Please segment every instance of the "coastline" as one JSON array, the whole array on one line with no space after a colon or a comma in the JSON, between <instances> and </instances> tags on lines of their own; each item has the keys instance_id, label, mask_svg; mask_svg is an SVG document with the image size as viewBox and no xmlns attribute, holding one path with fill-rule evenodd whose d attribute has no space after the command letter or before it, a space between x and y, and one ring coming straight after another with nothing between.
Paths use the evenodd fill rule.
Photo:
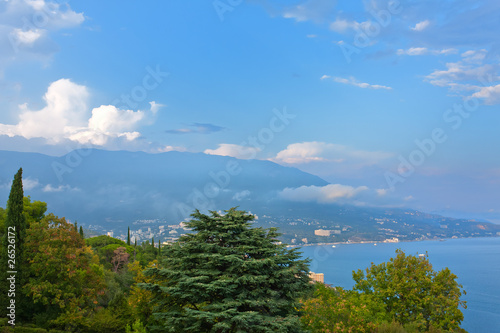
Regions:
<instances>
[{"instance_id":1,"label":"coastline","mask_svg":"<svg viewBox=\"0 0 500 333\"><path fill-rule=\"evenodd\" d=\"M489 239L494 238L500 238L500 234L495 236L468 237L446 238L421 239L419 240L400 240L396 242L378 241L367 240L365 241L356 241L334 242L310 243L298 245L293 245L289 244L285 246L292 248L298 247L319 246L326 245L338 245L361 244L371 244L369 243L378 244L386 244L409 243L415 242L432 241L439 241L441 242L449 240L464 239L476 239L485 238Z\"/></svg>"}]
</instances>

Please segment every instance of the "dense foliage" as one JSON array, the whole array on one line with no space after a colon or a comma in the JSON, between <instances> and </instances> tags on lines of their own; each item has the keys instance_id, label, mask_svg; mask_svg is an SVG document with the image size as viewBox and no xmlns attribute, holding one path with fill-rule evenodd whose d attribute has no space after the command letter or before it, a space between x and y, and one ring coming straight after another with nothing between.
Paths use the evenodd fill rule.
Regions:
<instances>
[{"instance_id":1,"label":"dense foliage","mask_svg":"<svg viewBox=\"0 0 500 333\"><path fill-rule=\"evenodd\" d=\"M313 297L304 300L302 323L312 332L459 332L463 331L459 326L464 317L459 307L465 307L465 301L461 301L460 297L464 292L456 281L456 276L446 268L438 272L434 271L427 257L408 255L397 249L395 258L391 258L389 262L371 266L364 271L360 270L353 272L353 278L356 283L353 290L345 290L337 287L333 288L322 285L317 285Z\"/></svg>"},{"instance_id":2,"label":"dense foliage","mask_svg":"<svg viewBox=\"0 0 500 333\"><path fill-rule=\"evenodd\" d=\"M15 240L17 248L16 261L21 283L16 287L17 315L16 328L9 328L6 317L0 318L0 332L42 332L136 333L155 332L394 332L405 333L428 332L464 332L459 326L464 317L459 308L466 305L460 298L464 291L448 268L435 273L427 257L408 256L399 250L391 261L352 273L356 284L353 290L308 283L308 260L301 260L298 250L289 250L279 242L277 230L252 227L253 216L233 208L223 213L211 212L209 216L196 211L187 225L193 231L170 245L161 247L153 240L131 245L128 233L126 242L109 236L100 236L84 239L85 233L82 227L51 214L46 214L47 204L23 196L21 168L14 178L6 210L0 208L1 263L7 265L8 226L15 226L19 232Z\"/></svg>"},{"instance_id":3,"label":"dense foliage","mask_svg":"<svg viewBox=\"0 0 500 333\"><path fill-rule=\"evenodd\" d=\"M143 287L154 294L154 300L158 305L155 309L154 318L161 324L155 326L155 330L169 332L299 332L298 310L298 298L309 286L308 268L307 261L299 259L301 255L295 250L289 250L276 239L278 235L275 229L252 228L250 223L255 217L233 208L222 214L213 211L210 216L197 211L192 215L193 219L186 224L194 232L181 237L178 242L162 250L165 256L160 267L150 268L146 274L155 278L158 282L143 284Z\"/></svg>"},{"instance_id":4,"label":"dense foliage","mask_svg":"<svg viewBox=\"0 0 500 333\"><path fill-rule=\"evenodd\" d=\"M402 324L415 323L420 330L427 330L430 326L447 330L458 329L463 317L460 307L466 308L466 302L459 300L463 292L461 285L457 283L455 274L454 276L447 267L438 272L434 271L427 257L421 256L406 255L400 250L396 250L397 256L388 262L377 265L372 264L365 272L359 270L352 275L356 283L354 289L372 296L384 304L385 308L391 319Z\"/></svg>"}]
</instances>

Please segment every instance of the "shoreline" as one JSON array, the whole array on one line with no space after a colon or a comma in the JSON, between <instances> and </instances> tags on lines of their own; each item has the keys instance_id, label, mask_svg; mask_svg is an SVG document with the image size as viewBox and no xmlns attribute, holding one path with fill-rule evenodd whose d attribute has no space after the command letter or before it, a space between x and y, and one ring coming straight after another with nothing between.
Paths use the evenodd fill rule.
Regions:
<instances>
[{"instance_id":1,"label":"shoreline","mask_svg":"<svg viewBox=\"0 0 500 333\"><path fill-rule=\"evenodd\" d=\"M471 237L443 238L433 239L411 240L400 240L396 242L376 241L367 240L365 241L355 241L335 242L315 243L311 243L299 245L292 245L288 244L286 247L293 247L291 248L300 247L312 246L335 245L339 245L362 244L371 244L369 243L378 244L388 244L407 243L411 242L434 241L443 241L461 239L467 239L490 238L496 238L500 237L499 234L495 236L491 236Z\"/></svg>"}]
</instances>

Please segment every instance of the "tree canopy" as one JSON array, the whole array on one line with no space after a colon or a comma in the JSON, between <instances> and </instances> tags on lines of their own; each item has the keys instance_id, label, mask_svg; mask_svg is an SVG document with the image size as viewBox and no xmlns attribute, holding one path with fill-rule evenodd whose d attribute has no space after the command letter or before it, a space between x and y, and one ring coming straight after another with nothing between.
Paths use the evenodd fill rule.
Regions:
<instances>
[{"instance_id":1,"label":"tree canopy","mask_svg":"<svg viewBox=\"0 0 500 333\"><path fill-rule=\"evenodd\" d=\"M159 267L150 268L145 274L155 278L156 282L142 284L143 288L152 292L157 307L153 316L161 324L153 327L159 331L181 332L300 332L300 325L298 316L299 298L309 287L308 260L300 260L300 253L295 249L289 250L278 241L276 229L251 228L252 215L232 208L221 214L211 210L209 216L196 211L187 225L193 233L185 235L172 245L164 247L162 251L165 256Z\"/></svg>"},{"instance_id":2,"label":"tree canopy","mask_svg":"<svg viewBox=\"0 0 500 333\"><path fill-rule=\"evenodd\" d=\"M86 246L84 241L74 227L63 218L59 218L50 213L42 221L33 223L28 230L26 240L27 259L29 260L31 274L29 282L23 288L25 293L31 297L36 304L44 305L48 320L52 320L56 324L67 329L80 325L86 316L93 313L97 303L97 296L102 294L105 287L103 279L103 269L90 247Z\"/></svg>"},{"instance_id":3,"label":"tree canopy","mask_svg":"<svg viewBox=\"0 0 500 333\"><path fill-rule=\"evenodd\" d=\"M457 330L464 317L459 307L466 308L466 302L459 299L464 292L461 285L456 282L456 275L452 274L447 267L438 272L434 271L427 256L420 256L406 255L402 250L396 250L396 258L391 258L389 262L377 265L373 264L363 272L362 269L352 273L356 283L354 289L370 295L383 304L390 319L403 324L413 323L421 330L427 330L431 327L447 330Z\"/></svg>"}]
</instances>

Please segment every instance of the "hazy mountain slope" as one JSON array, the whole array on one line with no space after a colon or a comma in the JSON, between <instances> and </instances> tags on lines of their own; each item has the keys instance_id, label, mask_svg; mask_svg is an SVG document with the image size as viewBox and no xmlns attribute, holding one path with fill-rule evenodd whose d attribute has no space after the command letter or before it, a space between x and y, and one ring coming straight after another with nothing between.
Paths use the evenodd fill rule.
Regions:
<instances>
[{"instance_id":1,"label":"hazy mountain slope","mask_svg":"<svg viewBox=\"0 0 500 333\"><path fill-rule=\"evenodd\" d=\"M10 180L19 167L24 167L25 193L34 199L47 201L50 211L89 223L99 223L103 221L128 221L140 218L154 218L181 219L195 208L224 209L250 201L254 207L275 197L277 192L287 187L296 187L304 185L326 185L327 181L294 168L284 167L269 161L251 160L239 160L229 157L208 155L200 153L170 152L159 154L149 154L142 152L92 150L75 151L61 157L53 157L40 154L0 151L0 168L1 180L0 199L6 203Z\"/></svg>"}]
</instances>

